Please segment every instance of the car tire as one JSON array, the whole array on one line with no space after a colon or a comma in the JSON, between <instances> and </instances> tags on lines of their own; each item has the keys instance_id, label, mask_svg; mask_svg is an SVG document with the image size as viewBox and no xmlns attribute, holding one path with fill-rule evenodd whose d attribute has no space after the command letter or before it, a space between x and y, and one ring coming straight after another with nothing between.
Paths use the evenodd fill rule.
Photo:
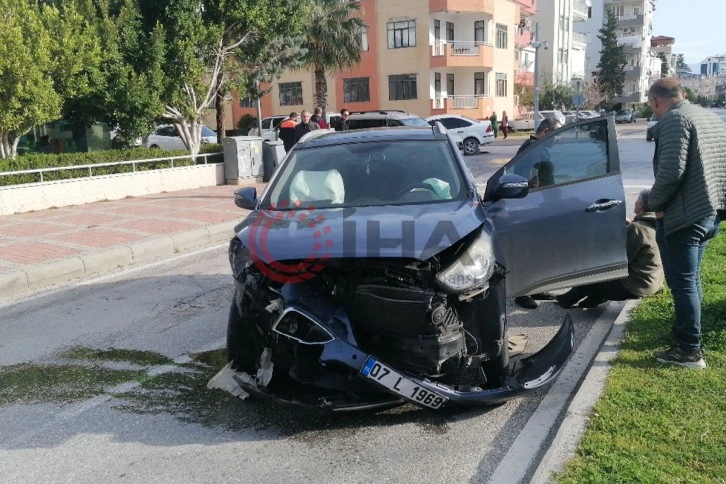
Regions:
<instances>
[{"instance_id":1,"label":"car tire","mask_svg":"<svg viewBox=\"0 0 726 484\"><path fill-rule=\"evenodd\" d=\"M257 345L255 339L255 332L249 317L243 319L237 303L239 293L235 290L229 313L228 320L226 345L227 361L232 363L232 367L239 371L244 371L250 374L255 374L258 355ZM241 299L241 305L246 307L244 295Z\"/></svg>"},{"instance_id":2,"label":"car tire","mask_svg":"<svg viewBox=\"0 0 726 484\"><path fill-rule=\"evenodd\" d=\"M479 143L477 139L472 137L468 137L463 142L464 154L468 156L469 155L474 155L479 153Z\"/></svg>"},{"instance_id":3,"label":"car tire","mask_svg":"<svg viewBox=\"0 0 726 484\"><path fill-rule=\"evenodd\" d=\"M159 145L153 144L148 148L151 149L160 149Z\"/></svg>"}]
</instances>

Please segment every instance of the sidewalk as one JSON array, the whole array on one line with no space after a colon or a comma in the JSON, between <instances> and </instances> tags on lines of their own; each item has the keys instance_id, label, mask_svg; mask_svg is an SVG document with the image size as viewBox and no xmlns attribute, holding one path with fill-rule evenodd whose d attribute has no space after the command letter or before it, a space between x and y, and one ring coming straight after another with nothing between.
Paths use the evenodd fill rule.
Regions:
<instances>
[{"instance_id":1,"label":"sidewalk","mask_svg":"<svg viewBox=\"0 0 726 484\"><path fill-rule=\"evenodd\" d=\"M0 299L19 295L32 290L120 267L169 255L182 250L228 240L233 236L233 225L242 220L248 212L234 205L233 193L242 186L256 186L259 195L266 185L251 178L245 185L226 185L157 194L153 195L24 213L0 216Z\"/></svg>"}]
</instances>

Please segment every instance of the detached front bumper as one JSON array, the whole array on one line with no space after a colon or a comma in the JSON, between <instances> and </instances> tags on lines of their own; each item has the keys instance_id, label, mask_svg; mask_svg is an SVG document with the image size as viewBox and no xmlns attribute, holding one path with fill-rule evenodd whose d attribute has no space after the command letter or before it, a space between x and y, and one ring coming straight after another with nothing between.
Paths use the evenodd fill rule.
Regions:
<instances>
[{"instance_id":1,"label":"detached front bumper","mask_svg":"<svg viewBox=\"0 0 726 484\"><path fill-rule=\"evenodd\" d=\"M550 342L537 353L515 363L511 373L505 380L504 385L498 388L485 390L464 392L455 390L449 386L413 376L404 372L399 372L384 362L376 359L345 342L337 339L326 344L320 359L322 364L335 363L342 364L356 371L361 377L369 379L380 387L413 403L435 409L448 402L469 406L497 404L529 391L551 384L561 372L571 353L574 345L574 329L571 317L567 315L560 329ZM398 375L413 383L414 387L400 382L395 386L383 384L384 380L370 377L371 366L376 363L380 364L385 370L393 373L393 385ZM419 387L434 395L431 402L438 402L437 397L444 399L442 403L434 406L422 401Z\"/></svg>"}]
</instances>

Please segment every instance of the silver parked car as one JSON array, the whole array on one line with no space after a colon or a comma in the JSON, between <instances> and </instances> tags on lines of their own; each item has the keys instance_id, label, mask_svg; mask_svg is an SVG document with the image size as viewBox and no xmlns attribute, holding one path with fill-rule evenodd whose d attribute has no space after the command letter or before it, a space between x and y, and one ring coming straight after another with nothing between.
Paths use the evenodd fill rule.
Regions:
<instances>
[{"instance_id":1,"label":"silver parked car","mask_svg":"<svg viewBox=\"0 0 726 484\"><path fill-rule=\"evenodd\" d=\"M143 140L143 146L152 149L177 150L184 150L188 149L185 145L176 128L174 125L162 125L157 127L155 131ZM206 126L202 126L201 131L201 143L217 143L217 136L215 132Z\"/></svg>"}]
</instances>

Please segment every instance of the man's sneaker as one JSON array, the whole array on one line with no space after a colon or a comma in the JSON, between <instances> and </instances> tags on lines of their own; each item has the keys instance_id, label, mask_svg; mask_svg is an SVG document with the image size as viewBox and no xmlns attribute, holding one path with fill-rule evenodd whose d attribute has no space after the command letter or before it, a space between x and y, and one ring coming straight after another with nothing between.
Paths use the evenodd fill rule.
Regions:
<instances>
[{"instance_id":1,"label":"man's sneaker","mask_svg":"<svg viewBox=\"0 0 726 484\"><path fill-rule=\"evenodd\" d=\"M574 290L571 290L563 294L556 296L555 298L560 306L564 308L570 308L576 304L585 297L583 294L578 292Z\"/></svg>"},{"instance_id":2,"label":"man's sneaker","mask_svg":"<svg viewBox=\"0 0 726 484\"><path fill-rule=\"evenodd\" d=\"M656 352L654 356L657 362L664 364L672 364L689 368L702 369L706 368L706 363L703 358L700 350L695 350L688 352L677 346L671 346L670 348L664 351Z\"/></svg>"},{"instance_id":3,"label":"man's sneaker","mask_svg":"<svg viewBox=\"0 0 726 484\"><path fill-rule=\"evenodd\" d=\"M606 299L600 297L594 296L588 296L583 300L579 302L578 307L588 309L594 308L603 303L607 301Z\"/></svg>"},{"instance_id":4,"label":"man's sneaker","mask_svg":"<svg viewBox=\"0 0 726 484\"><path fill-rule=\"evenodd\" d=\"M539 306L537 303L531 296L528 295L524 296L520 296L514 298L515 303L522 307L529 309L535 309Z\"/></svg>"}]
</instances>

